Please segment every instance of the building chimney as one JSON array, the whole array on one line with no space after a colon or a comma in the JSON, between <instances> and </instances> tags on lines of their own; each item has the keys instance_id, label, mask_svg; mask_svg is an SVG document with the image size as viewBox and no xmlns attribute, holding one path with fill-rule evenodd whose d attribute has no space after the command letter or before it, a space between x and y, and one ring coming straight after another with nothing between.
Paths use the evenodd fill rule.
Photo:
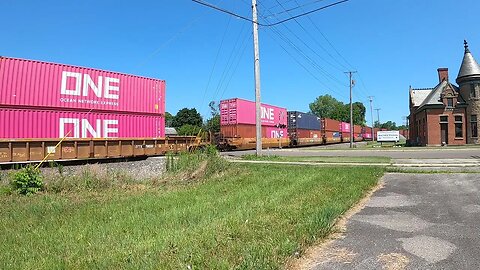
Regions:
<instances>
[{"instance_id":1,"label":"building chimney","mask_svg":"<svg viewBox=\"0 0 480 270\"><path fill-rule=\"evenodd\" d=\"M440 83L444 81L445 79L447 82L449 77L448 72L448 68L438 68L437 71L438 71L439 81Z\"/></svg>"}]
</instances>

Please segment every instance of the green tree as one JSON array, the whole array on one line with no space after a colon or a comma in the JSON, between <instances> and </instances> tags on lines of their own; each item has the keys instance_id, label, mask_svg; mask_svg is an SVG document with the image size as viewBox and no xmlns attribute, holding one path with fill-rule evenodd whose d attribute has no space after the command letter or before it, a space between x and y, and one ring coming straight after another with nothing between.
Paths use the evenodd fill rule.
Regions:
<instances>
[{"instance_id":1,"label":"green tree","mask_svg":"<svg viewBox=\"0 0 480 270\"><path fill-rule=\"evenodd\" d=\"M389 121L386 122L381 124L377 121L375 123L375 127L378 128L390 130L398 130L398 127L397 127L395 122Z\"/></svg>"},{"instance_id":2,"label":"green tree","mask_svg":"<svg viewBox=\"0 0 480 270\"><path fill-rule=\"evenodd\" d=\"M317 97L316 100L309 105L311 112L320 117L333 119L345 122L350 122L350 104L345 104L339 101L330 95L329 94ZM353 110L353 118L354 124L359 125L365 125L365 115L366 109L362 102L356 102L352 104Z\"/></svg>"},{"instance_id":3,"label":"green tree","mask_svg":"<svg viewBox=\"0 0 480 270\"><path fill-rule=\"evenodd\" d=\"M174 117L171 113L167 112L165 112L165 123L166 127L171 127L173 119L174 119Z\"/></svg>"},{"instance_id":4,"label":"green tree","mask_svg":"<svg viewBox=\"0 0 480 270\"><path fill-rule=\"evenodd\" d=\"M203 122L201 115L199 114L195 108L190 109L186 108L182 108L184 109L179 110L175 116L172 121L172 127L178 128L183 126L186 125L190 125L200 127L202 126Z\"/></svg>"},{"instance_id":5,"label":"green tree","mask_svg":"<svg viewBox=\"0 0 480 270\"><path fill-rule=\"evenodd\" d=\"M219 107L215 101L211 101L209 104L211 117L207 120L204 126L204 129L213 133L217 133L220 132L220 120Z\"/></svg>"},{"instance_id":6,"label":"green tree","mask_svg":"<svg viewBox=\"0 0 480 270\"><path fill-rule=\"evenodd\" d=\"M177 131L178 135L183 136L197 136L199 133L201 129L201 127L195 125L185 124L178 128L177 127Z\"/></svg>"},{"instance_id":7,"label":"green tree","mask_svg":"<svg viewBox=\"0 0 480 270\"><path fill-rule=\"evenodd\" d=\"M354 124L358 125L365 126L366 122L365 118L366 110L365 106L360 102L355 102L352 104L353 110L353 120ZM350 106L348 105L347 105L348 107Z\"/></svg>"},{"instance_id":8,"label":"green tree","mask_svg":"<svg viewBox=\"0 0 480 270\"><path fill-rule=\"evenodd\" d=\"M343 103L339 101L330 95L327 94L317 97L315 101L309 104L310 112L320 117L325 118L329 118L338 120L342 120L346 115L345 107Z\"/></svg>"}]
</instances>

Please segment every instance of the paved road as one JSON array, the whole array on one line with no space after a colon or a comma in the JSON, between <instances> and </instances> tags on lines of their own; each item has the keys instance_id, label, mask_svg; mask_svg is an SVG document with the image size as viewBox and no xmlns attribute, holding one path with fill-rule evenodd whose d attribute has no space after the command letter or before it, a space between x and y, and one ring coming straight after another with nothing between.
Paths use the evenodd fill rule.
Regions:
<instances>
[{"instance_id":1,"label":"paved road","mask_svg":"<svg viewBox=\"0 0 480 270\"><path fill-rule=\"evenodd\" d=\"M468 149L449 148L427 149L429 148L422 149L416 148L411 150L407 149L397 149L399 150L389 149L384 150L378 149L368 149L362 150L358 149L352 150L332 150L324 148L312 147L304 147L306 148L283 149L274 149L264 150L264 155L295 156L384 156L396 159L410 159L408 158L423 159L433 158L442 159L480 159L480 148L476 147ZM247 151L241 151L223 152L224 155L240 156L248 154L254 154L256 151L251 150Z\"/></svg>"},{"instance_id":2,"label":"paved road","mask_svg":"<svg viewBox=\"0 0 480 270\"><path fill-rule=\"evenodd\" d=\"M480 174L388 174L384 177L385 187L374 194L364 209L352 217L348 223L345 238L337 240L324 250L313 269L480 269L480 198L479 194L480 186Z\"/></svg>"}]
</instances>

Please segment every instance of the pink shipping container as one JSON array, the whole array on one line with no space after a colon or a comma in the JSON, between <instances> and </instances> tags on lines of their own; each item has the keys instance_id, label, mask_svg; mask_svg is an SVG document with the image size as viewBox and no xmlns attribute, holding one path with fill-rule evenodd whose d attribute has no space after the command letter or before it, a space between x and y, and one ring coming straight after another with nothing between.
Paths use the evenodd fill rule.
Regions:
<instances>
[{"instance_id":1,"label":"pink shipping container","mask_svg":"<svg viewBox=\"0 0 480 270\"><path fill-rule=\"evenodd\" d=\"M0 138L4 139L23 138L60 138L66 136L76 138L155 138L164 137L165 125L164 117L152 115L90 112L61 111L22 109L0 109L0 121L1 125L0 134Z\"/></svg>"},{"instance_id":2,"label":"pink shipping container","mask_svg":"<svg viewBox=\"0 0 480 270\"><path fill-rule=\"evenodd\" d=\"M350 123L342 122L341 121L339 128L340 128L340 132L350 132Z\"/></svg>"},{"instance_id":3,"label":"pink shipping container","mask_svg":"<svg viewBox=\"0 0 480 270\"><path fill-rule=\"evenodd\" d=\"M245 100L237 98L232 99L224 100L220 101L220 109L221 125L251 124L255 125L255 102ZM284 125L286 128L287 122L287 109L278 107L266 104L261 104L261 118L262 126L271 126Z\"/></svg>"},{"instance_id":4,"label":"pink shipping container","mask_svg":"<svg viewBox=\"0 0 480 270\"><path fill-rule=\"evenodd\" d=\"M364 139L372 139L372 134L370 133L363 133L362 135Z\"/></svg>"},{"instance_id":5,"label":"pink shipping container","mask_svg":"<svg viewBox=\"0 0 480 270\"><path fill-rule=\"evenodd\" d=\"M0 105L19 107L41 107L84 110L147 113L165 115L165 81L160 80L94 69L47 62L0 57Z\"/></svg>"},{"instance_id":6,"label":"pink shipping container","mask_svg":"<svg viewBox=\"0 0 480 270\"><path fill-rule=\"evenodd\" d=\"M267 127L265 127L266 134L266 138L286 138L288 137L288 133L286 128Z\"/></svg>"}]
</instances>

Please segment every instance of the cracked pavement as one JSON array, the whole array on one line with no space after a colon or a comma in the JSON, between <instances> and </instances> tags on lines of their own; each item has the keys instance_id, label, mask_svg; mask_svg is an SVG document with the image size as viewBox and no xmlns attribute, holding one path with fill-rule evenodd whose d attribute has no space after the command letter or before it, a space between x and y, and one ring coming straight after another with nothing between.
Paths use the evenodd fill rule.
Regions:
<instances>
[{"instance_id":1,"label":"cracked pavement","mask_svg":"<svg viewBox=\"0 0 480 270\"><path fill-rule=\"evenodd\" d=\"M480 198L479 194L480 184L480 174L386 174L383 179L384 187L373 194L366 206L349 220L343 237L334 241L324 249L311 268L316 270L325 269L480 269Z\"/></svg>"}]
</instances>

